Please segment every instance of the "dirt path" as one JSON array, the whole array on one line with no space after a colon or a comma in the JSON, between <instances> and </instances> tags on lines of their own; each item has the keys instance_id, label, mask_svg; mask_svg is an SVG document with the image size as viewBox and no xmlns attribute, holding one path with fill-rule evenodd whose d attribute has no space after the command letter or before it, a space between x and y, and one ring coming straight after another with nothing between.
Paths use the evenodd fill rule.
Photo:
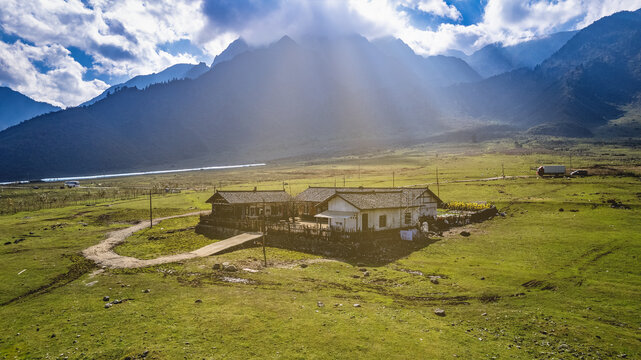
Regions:
<instances>
[{"instance_id":1,"label":"dirt path","mask_svg":"<svg viewBox=\"0 0 641 360\"><path fill-rule=\"evenodd\" d=\"M143 229L149 227L149 222L143 222L125 229L110 232L107 238L98 244L88 248L83 251L83 256L93 261L99 266L114 268L135 268L144 267L180 261L200 257L209 256L219 252L241 244L262 237L261 233L246 233L202 247L193 251L174 255L164 256L155 259L143 260L131 257L122 256L114 252L113 248L125 241L125 239L134 233ZM152 220L154 225L164 220L175 218L205 214L209 213L209 211L200 211L191 213L160 218Z\"/></svg>"}]
</instances>

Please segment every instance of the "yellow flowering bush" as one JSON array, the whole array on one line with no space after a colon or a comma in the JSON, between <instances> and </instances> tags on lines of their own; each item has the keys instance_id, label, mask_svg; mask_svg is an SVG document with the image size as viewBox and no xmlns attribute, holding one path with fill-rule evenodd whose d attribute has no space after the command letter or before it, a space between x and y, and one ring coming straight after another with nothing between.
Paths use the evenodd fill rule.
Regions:
<instances>
[{"instance_id":1,"label":"yellow flowering bush","mask_svg":"<svg viewBox=\"0 0 641 360\"><path fill-rule=\"evenodd\" d=\"M447 209L453 210L468 211L478 211L490 208L493 206L488 203L481 203L459 202L448 202L444 203L443 207Z\"/></svg>"}]
</instances>

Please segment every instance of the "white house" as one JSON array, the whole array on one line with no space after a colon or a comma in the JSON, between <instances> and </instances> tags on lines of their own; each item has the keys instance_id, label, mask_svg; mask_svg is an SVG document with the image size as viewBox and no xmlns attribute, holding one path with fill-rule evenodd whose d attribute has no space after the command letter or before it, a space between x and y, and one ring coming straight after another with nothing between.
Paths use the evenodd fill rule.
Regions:
<instances>
[{"instance_id":1,"label":"white house","mask_svg":"<svg viewBox=\"0 0 641 360\"><path fill-rule=\"evenodd\" d=\"M358 188L350 190L337 191L326 200L327 210L314 216L318 218L327 218L331 228L345 231L384 230L407 228L419 225L419 217L437 217L437 205L442 202L434 193L427 188Z\"/></svg>"}]
</instances>

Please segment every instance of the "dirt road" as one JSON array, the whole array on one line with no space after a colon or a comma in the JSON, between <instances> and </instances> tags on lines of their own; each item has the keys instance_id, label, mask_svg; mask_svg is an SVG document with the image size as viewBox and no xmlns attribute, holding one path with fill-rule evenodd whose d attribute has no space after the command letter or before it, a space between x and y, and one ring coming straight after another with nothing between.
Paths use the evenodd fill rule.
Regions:
<instances>
[{"instance_id":1,"label":"dirt road","mask_svg":"<svg viewBox=\"0 0 641 360\"><path fill-rule=\"evenodd\" d=\"M222 251L241 244L261 237L262 233L247 233L214 243L208 245L193 251L174 255L164 256L153 259L145 260L119 255L113 251L114 247L123 242L134 233L143 229L149 227L149 222L143 221L143 222L125 229L110 232L107 238L98 244L88 248L83 251L83 256L95 262L98 266L102 266L112 268L135 268L151 266L185 260L200 257L209 256ZM163 220L174 218L206 214L210 211L200 211L191 213L160 218L153 220L154 226Z\"/></svg>"}]
</instances>

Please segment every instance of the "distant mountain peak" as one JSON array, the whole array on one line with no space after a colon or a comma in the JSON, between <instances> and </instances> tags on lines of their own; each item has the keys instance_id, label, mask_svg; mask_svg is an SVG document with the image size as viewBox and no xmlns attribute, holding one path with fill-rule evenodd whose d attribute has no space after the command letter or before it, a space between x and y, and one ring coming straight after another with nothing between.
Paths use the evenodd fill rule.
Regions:
<instances>
[{"instance_id":1,"label":"distant mountain peak","mask_svg":"<svg viewBox=\"0 0 641 360\"><path fill-rule=\"evenodd\" d=\"M486 45L471 55L462 58L482 76L486 78L508 72L516 69L522 67L532 68L539 64L556 52L577 33L573 31L561 32L543 37L527 41L514 45L507 46L499 42Z\"/></svg>"},{"instance_id":2,"label":"distant mountain peak","mask_svg":"<svg viewBox=\"0 0 641 360\"><path fill-rule=\"evenodd\" d=\"M297 46L297 44L292 38L287 35L285 35L278 40L278 41L273 44L273 46L278 47L283 47L287 46L288 47L293 46Z\"/></svg>"},{"instance_id":3,"label":"distant mountain peak","mask_svg":"<svg viewBox=\"0 0 641 360\"><path fill-rule=\"evenodd\" d=\"M245 52L250 50L249 46L243 38L238 38L228 45L226 49L214 58L211 67L213 67L223 62L231 60L238 55Z\"/></svg>"},{"instance_id":4,"label":"distant mountain peak","mask_svg":"<svg viewBox=\"0 0 641 360\"><path fill-rule=\"evenodd\" d=\"M440 55L424 57L417 54L404 42L400 39L392 37L384 37L372 41L384 54L394 58L404 66L411 70L426 83L432 86L448 86L454 84L480 80L482 78L463 60L456 57Z\"/></svg>"},{"instance_id":5,"label":"distant mountain peak","mask_svg":"<svg viewBox=\"0 0 641 360\"><path fill-rule=\"evenodd\" d=\"M413 54L415 54L412 48L402 40L398 38L391 36L386 36L374 40L373 43L380 47L393 47L399 51L410 52Z\"/></svg>"},{"instance_id":6,"label":"distant mountain peak","mask_svg":"<svg viewBox=\"0 0 641 360\"><path fill-rule=\"evenodd\" d=\"M168 82L173 80L188 79L195 79L209 70L209 67L203 62L196 64L187 64L185 63L175 64L159 72L145 75L138 75L123 83L114 85L110 87L98 96L80 105L81 106L87 106L103 99L107 96L116 92L124 88L134 88L143 89L151 85L159 83Z\"/></svg>"}]
</instances>

